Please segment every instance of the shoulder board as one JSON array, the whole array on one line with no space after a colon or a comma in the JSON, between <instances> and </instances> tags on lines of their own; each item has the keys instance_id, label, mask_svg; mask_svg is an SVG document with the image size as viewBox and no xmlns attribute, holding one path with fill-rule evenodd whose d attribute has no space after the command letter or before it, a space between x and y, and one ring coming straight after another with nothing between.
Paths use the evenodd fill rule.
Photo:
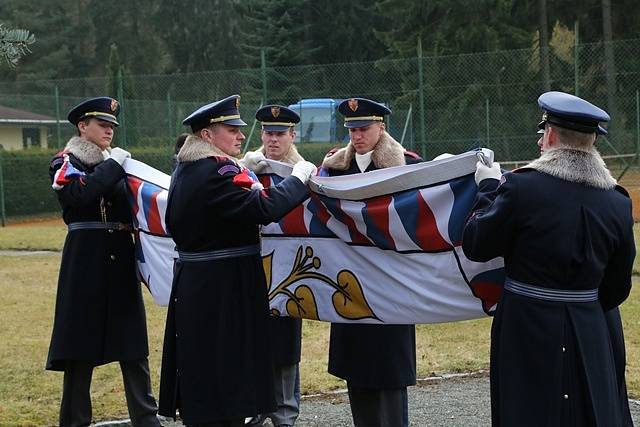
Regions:
<instances>
[{"instance_id":1,"label":"shoulder board","mask_svg":"<svg viewBox=\"0 0 640 427\"><path fill-rule=\"evenodd\" d=\"M513 173L523 173L528 172L537 171L536 169L528 167L520 167L522 168L517 168L511 171Z\"/></svg>"},{"instance_id":2,"label":"shoulder board","mask_svg":"<svg viewBox=\"0 0 640 427\"><path fill-rule=\"evenodd\" d=\"M333 147L325 156L325 158L330 157L334 154L339 150L339 147Z\"/></svg>"},{"instance_id":3,"label":"shoulder board","mask_svg":"<svg viewBox=\"0 0 640 427\"><path fill-rule=\"evenodd\" d=\"M422 160L421 156L414 152L407 150L405 150L404 155L418 160Z\"/></svg>"},{"instance_id":4,"label":"shoulder board","mask_svg":"<svg viewBox=\"0 0 640 427\"><path fill-rule=\"evenodd\" d=\"M217 163L215 167L217 168L217 173L220 175L226 175L231 174L235 175L241 172L242 168L238 165L232 159L222 156L215 156L211 158Z\"/></svg>"},{"instance_id":5,"label":"shoulder board","mask_svg":"<svg viewBox=\"0 0 640 427\"><path fill-rule=\"evenodd\" d=\"M630 198L630 196L627 190L623 187L619 185L616 185L614 189L628 198Z\"/></svg>"},{"instance_id":6,"label":"shoulder board","mask_svg":"<svg viewBox=\"0 0 640 427\"><path fill-rule=\"evenodd\" d=\"M66 155L71 154L67 151L63 150L55 154L53 158L51 159L50 166L52 167L56 167L61 165L64 161L65 154Z\"/></svg>"}]
</instances>

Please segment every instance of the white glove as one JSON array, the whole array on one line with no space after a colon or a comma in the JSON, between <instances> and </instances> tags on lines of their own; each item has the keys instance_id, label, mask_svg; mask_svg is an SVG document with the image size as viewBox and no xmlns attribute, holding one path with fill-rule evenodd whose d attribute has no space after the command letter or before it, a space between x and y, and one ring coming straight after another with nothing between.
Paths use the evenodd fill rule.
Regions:
<instances>
[{"instance_id":1,"label":"white glove","mask_svg":"<svg viewBox=\"0 0 640 427\"><path fill-rule=\"evenodd\" d=\"M316 174L317 168L313 163L306 161L300 161L294 165L291 175L294 176L302 181L302 183L306 184L310 177L310 176Z\"/></svg>"},{"instance_id":2,"label":"white glove","mask_svg":"<svg viewBox=\"0 0 640 427\"><path fill-rule=\"evenodd\" d=\"M255 172L259 172L267 166L266 159L265 155L260 151L249 151L240 162L243 163L244 167L250 170Z\"/></svg>"},{"instance_id":3,"label":"white glove","mask_svg":"<svg viewBox=\"0 0 640 427\"><path fill-rule=\"evenodd\" d=\"M102 151L103 160L106 160L110 158L110 154L108 149L106 149Z\"/></svg>"},{"instance_id":4,"label":"white glove","mask_svg":"<svg viewBox=\"0 0 640 427\"><path fill-rule=\"evenodd\" d=\"M491 166L488 166L483 163L479 161L476 164L475 181L478 185L482 180L487 179L495 179L499 180L502 175L499 162L493 162Z\"/></svg>"},{"instance_id":5,"label":"white glove","mask_svg":"<svg viewBox=\"0 0 640 427\"><path fill-rule=\"evenodd\" d=\"M443 153L435 157L432 161L434 161L449 158L454 156L453 154L447 153Z\"/></svg>"},{"instance_id":6,"label":"white glove","mask_svg":"<svg viewBox=\"0 0 640 427\"><path fill-rule=\"evenodd\" d=\"M120 164L121 165L123 164L126 158L131 158L131 154L127 151L118 147L116 147L111 149L110 158L114 160Z\"/></svg>"}]
</instances>

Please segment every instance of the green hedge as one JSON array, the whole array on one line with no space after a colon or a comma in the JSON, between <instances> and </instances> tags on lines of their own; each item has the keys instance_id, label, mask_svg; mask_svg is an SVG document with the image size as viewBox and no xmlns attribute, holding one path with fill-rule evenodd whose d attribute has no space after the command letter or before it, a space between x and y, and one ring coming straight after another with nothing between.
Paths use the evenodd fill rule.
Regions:
<instances>
[{"instance_id":1,"label":"green hedge","mask_svg":"<svg viewBox=\"0 0 640 427\"><path fill-rule=\"evenodd\" d=\"M57 150L32 149L17 151L0 151L0 166L2 177L4 194L5 212L7 217L59 212L60 208L51 185L48 170L51 159ZM163 142L158 140L154 147L131 149L132 157L166 173L171 173L173 165L173 143L166 138ZM306 159L316 164L320 164L324 156L333 146L329 144L302 144L297 147L301 155Z\"/></svg>"}]
</instances>

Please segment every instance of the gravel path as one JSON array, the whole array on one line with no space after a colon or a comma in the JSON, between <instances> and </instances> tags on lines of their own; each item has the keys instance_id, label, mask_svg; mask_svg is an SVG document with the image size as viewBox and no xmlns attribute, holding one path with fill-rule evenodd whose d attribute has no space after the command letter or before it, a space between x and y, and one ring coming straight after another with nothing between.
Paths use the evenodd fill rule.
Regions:
<instances>
[{"instance_id":1,"label":"gravel path","mask_svg":"<svg viewBox=\"0 0 640 427\"><path fill-rule=\"evenodd\" d=\"M409 396L409 411L410 425L416 427L430 426L471 427L490 426L490 413L489 380L485 373L471 375L457 376L449 376L445 378L432 378L420 381L417 386L408 388ZM301 413L296 423L296 427L353 427L347 396L345 391L315 396L303 396L301 404ZM631 407L634 423L640 426L640 401L631 401ZM99 426L120 427L131 426L125 422L98 423ZM169 420L162 420L164 427L183 427L182 423ZM267 421L264 426L272 427L271 423Z\"/></svg>"}]
</instances>

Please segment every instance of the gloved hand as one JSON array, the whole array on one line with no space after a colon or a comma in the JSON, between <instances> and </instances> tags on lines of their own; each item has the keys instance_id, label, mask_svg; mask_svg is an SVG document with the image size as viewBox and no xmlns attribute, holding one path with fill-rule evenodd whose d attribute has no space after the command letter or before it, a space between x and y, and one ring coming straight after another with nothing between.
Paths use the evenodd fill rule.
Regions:
<instances>
[{"instance_id":1,"label":"gloved hand","mask_svg":"<svg viewBox=\"0 0 640 427\"><path fill-rule=\"evenodd\" d=\"M306 184L310 177L310 176L316 174L317 168L313 163L306 161L300 161L294 165L291 175L299 179L305 184Z\"/></svg>"},{"instance_id":2,"label":"gloved hand","mask_svg":"<svg viewBox=\"0 0 640 427\"><path fill-rule=\"evenodd\" d=\"M116 147L111 149L110 158L114 160L120 164L121 165L123 164L126 158L131 158L131 154L127 151L118 147Z\"/></svg>"},{"instance_id":3,"label":"gloved hand","mask_svg":"<svg viewBox=\"0 0 640 427\"><path fill-rule=\"evenodd\" d=\"M265 155L260 151L254 151L246 153L246 154L242 160L243 165L248 169L255 172L259 172L267 166L266 159Z\"/></svg>"},{"instance_id":4,"label":"gloved hand","mask_svg":"<svg viewBox=\"0 0 640 427\"><path fill-rule=\"evenodd\" d=\"M495 179L499 180L502 175L499 162L493 162L491 166L487 166L482 162L478 161L476 164L475 181L478 185L482 180L487 179Z\"/></svg>"}]
</instances>

